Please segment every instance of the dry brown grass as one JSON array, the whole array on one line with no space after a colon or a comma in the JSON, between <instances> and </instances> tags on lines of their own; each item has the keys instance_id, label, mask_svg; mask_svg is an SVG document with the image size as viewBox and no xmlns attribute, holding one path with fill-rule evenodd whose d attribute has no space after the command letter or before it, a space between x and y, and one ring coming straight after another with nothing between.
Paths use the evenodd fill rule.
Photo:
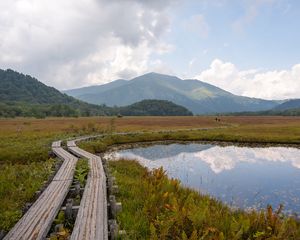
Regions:
<instances>
[{"instance_id":1,"label":"dry brown grass","mask_svg":"<svg viewBox=\"0 0 300 240\"><path fill-rule=\"evenodd\" d=\"M105 117L59 118L36 119L28 118L4 119L0 119L0 136L3 137L6 133L11 134L19 132L36 132L36 133L45 131L50 132L68 132L74 129L81 129L89 125L105 130L113 123L116 131L151 130L174 129L200 128L213 127L217 127L225 125L234 126L263 126L277 126L300 125L300 117L262 116L226 116L218 117L222 120L220 122L216 122L214 116L194 116L192 117L127 117L119 118Z\"/></svg>"},{"instance_id":2,"label":"dry brown grass","mask_svg":"<svg viewBox=\"0 0 300 240\"><path fill-rule=\"evenodd\" d=\"M213 117L125 117L121 118L103 117L83 117L81 118L58 118L36 119L27 118L5 119L0 119L0 133L10 133L18 131L32 131L37 132L46 130L47 131L55 131L53 132L67 131L71 128L81 128L86 127L90 124L97 126L95 127L106 129L113 121L117 131L144 130L154 130L167 129L186 128L209 127L219 126L219 124L215 122Z\"/></svg>"}]
</instances>

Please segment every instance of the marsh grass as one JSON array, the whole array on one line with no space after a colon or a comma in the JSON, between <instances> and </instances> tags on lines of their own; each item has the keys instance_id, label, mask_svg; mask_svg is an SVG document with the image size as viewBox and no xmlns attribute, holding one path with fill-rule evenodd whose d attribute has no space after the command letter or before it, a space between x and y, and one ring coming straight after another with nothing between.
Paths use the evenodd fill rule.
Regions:
<instances>
[{"instance_id":1,"label":"marsh grass","mask_svg":"<svg viewBox=\"0 0 300 240\"><path fill-rule=\"evenodd\" d=\"M1 165L0 172L0 214L0 228L7 231L15 224L22 215L22 208L24 207L24 203L30 201L34 195L35 192L42 187L43 182L47 180L49 175L52 171L53 159L49 159L42 162L35 162L24 165L25 164L9 164Z\"/></svg>"},{"instance_id":2,"label":"marsh grass","mask_svg":"<svg viewBox=\"0 0 300 240\"><path fill-rule=\"evenodd\" d=\"M289 239L293 240L300 239L300 223L292 218L284 217L281 213L281 207L274 211L270 206L264 211L257 211L247 212L239 210L235 211L218 201L206 195L202 195L191 189L182 187L179 181L168 178L162 168L151 171L149 171L134 161L126 160L110 161L110 167L117 180L120 190L117 196L118 201L122 202L123 208L122 212L118 215L118 220L122 228L127 231L126 239L201 239L205 240L240 239L253 239L257 240L276 239Z\"/></svg>"},{"instance_id":3,"label":"marsh grass","mask_svg":"<svg viewBox=\"0 0 300 240\"><path fill-rule=\"evenodd\" d=\"M112 134L89 141L84 141L79 143L79 146L90 152L98 153L107 150L108 146L115 144L119 144L143 142L160 141L164 140L193 141L222 141L227 142L250 143L264 143L287 144L300 144L300 125L294 126L288 126L277 129L276 127L249 127L251 126L242 127L222 128L206 130L192 130L194 131L185 130L165 132L149 132L131 133L124 135Z\"/></svg>"},{"instance_id":4,"label":"marsh grass","mask_svg":"<svg viewBox=\"0 0 300 240\"><path fill-rule=\"evenodd\" d=\"M89 171L89 168L88 159L84 158L80 158L77 162L75 170L74 179L80 183L80 187L83 188L85 186Z\"/></svg>"},{"instance_id":5,"label":"marsh grass","mask_svg":"<svg viewBox=\"0 0 300 240\"><path fill-rule=\"evenodd\" d=\"M163 140L206 140L243 141L289 143L300 143L300 117L221 117L221 122L217 123L214 116L204 117L124 117L120 118L102 117L70 118L57 118L35 119L30 118L0 119L0 229L9 230L20 217L22 208L26 202L30 201L34 194L42 185L50 173L48 166L53 164L53 160L49 159L48 153L51 149L51 141L69 138L84 135L91 135L107 133L108 137L99 140L81 143L82 146L92 152L100 152L106 149L109 145L133 142ZM161 130L171 130L195 128L213 128L215 127L227 127L222 129L212 129L205 131L185 131L164 133L150 132ZM116 132L128 132L131 131L148 131L148 133L120 136L112 135Z\"/></svg>"}]
</instances>

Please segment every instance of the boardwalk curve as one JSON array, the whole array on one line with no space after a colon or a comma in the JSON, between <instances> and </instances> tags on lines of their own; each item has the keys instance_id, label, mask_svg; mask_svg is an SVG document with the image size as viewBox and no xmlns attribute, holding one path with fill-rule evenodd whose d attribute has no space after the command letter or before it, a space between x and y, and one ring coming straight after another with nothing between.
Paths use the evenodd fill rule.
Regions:
<instances>
[{"instance_id":1,"label":"boardwalk curve","mask_svg":"<svg viewBox=\"0 0 300 240\"><path fill-rule=\"evenodd\" d=\"M77 156L87 158L89 162L90 171L89 172L82 199L81 198L80 207L76 219L72 234L70 240L79 240L83 239L88 240L108 240L108 224L107 201L106 178L101 159L100 157L90 153L81 149L76 146L75 140L67 142L68 150ZM77 139L77 141L85 139L86 138L80 138L82 139Z\"/></svg>"},{"instance_id":2,"label":"boardwalk curve","mask_svg":"<svg viewBox=\"0 0 300 240\"><path fill-rule=\"evenodd\" d=\"M77 160L77 158L63 149L61 146L61 142L57 141L52 143L52 150L57 156L63 160L63 164L62 165L54 177L52 181L39 197L24 215L5 237L4 240L29 240L33 239L37 240L45 238L50 228L52 223L60 209L61 206L69 190L72 181Z\"/></svg>"}]
</instances>

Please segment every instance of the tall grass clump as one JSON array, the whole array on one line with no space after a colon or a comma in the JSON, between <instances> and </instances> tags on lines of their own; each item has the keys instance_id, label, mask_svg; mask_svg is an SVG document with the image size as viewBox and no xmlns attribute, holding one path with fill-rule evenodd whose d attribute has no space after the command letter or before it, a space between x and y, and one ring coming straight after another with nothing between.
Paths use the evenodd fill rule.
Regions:
<instances>
[{"instance_id":1,"label":"tall grass clump","mask_svg":"<svg viewBox=\"0 0 300 240\"><path fill-rule=\"evenodd\" d=\"M54 162L53 158L43 162L35 162L27 164L2 164L0 170L0 229L5 230L9 230L17 221L21 217L22 213L22 209L25 202L30 202L36 191L40 189L44 181L46 181L52 170L52 166Z\"/></svg>"},{"instance_id":2,"label":"tall grass clump","mask_svg":"<svg viewBox=\"0 0 300 240\"><path fill-rule=\"evenodd\" d=\"M79 182L81 187L84 188L85 184L86 184L87 178L89 171L89 166L88 159L84 158L80 158L77 162L74 175L74 179Z\"/></svg>"}]
</instances>

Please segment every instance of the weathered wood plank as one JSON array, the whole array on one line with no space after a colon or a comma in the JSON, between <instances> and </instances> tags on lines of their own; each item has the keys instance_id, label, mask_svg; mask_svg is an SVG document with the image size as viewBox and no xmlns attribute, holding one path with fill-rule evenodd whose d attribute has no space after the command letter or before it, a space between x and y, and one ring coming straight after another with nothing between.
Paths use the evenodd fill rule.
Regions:
<instances>
[{"instance_id":1,"label":"weathered wood plank","mask_svg":"<svg viewBox=\"0 0 300 240\"><path fill-rule=\"evenodd\" d=\"M100 157L85 151L81 149L76 146L75 141L69 141L67 144L69 151L78 156L83 157L89 159L89 164L90 170L80 206L75 223L75 225L71 236L71 240L79 240L83 239L90 240L94 239L99 240L108 240L108 224L107 207L106 184L106 178L101 159Z\"/></svg>"},{"instance_id":2,"label":"weathered wood plank","mask_svg":"<svg viewBox=\"0 0 300 240\"><path fill-rule=\"evenodd\" d=\"M16 240L23 239L25 240L36 239L36 240L45 238L50 228L52 223L56 216L67 194L71 184L77 160L77 158L64 150L60 146L60 141L52 143L52 149L55 154L59 157L64 160L62 165L56 174L53 180L26 213L4 238L6 240Z\"/></svg>"},{"instance_id":3,"label":"weathered wood plank","mask_svg":"<svg viewBox=\"0 0 300 240\"><path fill-rule=\"evenodd\" d=\"M56 141L52 143L52 148L62 147L61 146L61 141Z\"/></svg>"}]
</instances>

